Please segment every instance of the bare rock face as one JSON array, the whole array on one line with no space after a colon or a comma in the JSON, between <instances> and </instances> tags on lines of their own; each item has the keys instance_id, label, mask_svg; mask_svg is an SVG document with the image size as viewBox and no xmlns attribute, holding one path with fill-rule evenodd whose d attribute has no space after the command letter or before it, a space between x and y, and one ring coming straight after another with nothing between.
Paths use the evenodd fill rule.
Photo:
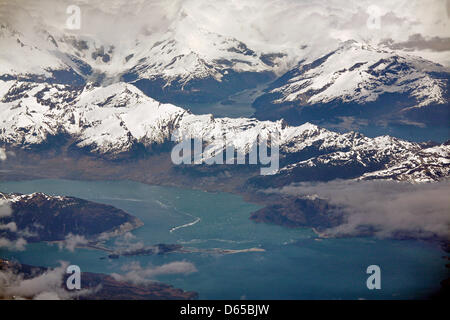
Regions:
<instances>
[{"instance_id":1,"label":"bare rock face","mask_svg":"<svg viewBox=\"0 0 450 320\"><path fill-rule=\"evenodd\" d=\"M15 150L27 150L42 154L50 150L57 153L66 152L65 157L76 157L81 154L111 161L146 158L164 153L169 154L175 142L171 138L179 139L183 135L202 140L210 146L221 148L222 138L226 137L226 147L231 146L242 154L248 154L257 141L256 137L278 136L280 151L280 172L274 177L257 179L255 185L263 187L267 185L277 186L300 181L321 181L339 178L386 179L420 182L438 181L447 177L449 172L449 145L426 145L386 136L371 138L355 132L339 133L308 123L297 126L290 126L284 121L262 121L246 118L216 118L210 115L193 115L189 111L170 104L163 104L146 96L138 89L130 84L118 83L104 87L89 86L76 90L66 86L9 81L4 84L4 97L7 101L0 110L0 148Z\"/></svg>"},{"instance_id":2,"label":"bare rock face","mask_svg":"<svg viewBox=\"0 0 450 320\"><path fill-rule=\"evenodd\" d=\"M290 124L295 125L310 121L318 122L323 121L335 121L340 117L356 117L370 122L385 121L411 121L443 126L447 126L449 111L449 83L450 75L447 68L423 59L406 55L390 50L383 49L351 41L343 42L336 50L312 61L300 61L298 65L273 82L267 89L265 93L256 99L253 105L256 109L256 118L263 120L275 120L283 118Z\"/></svg>"}]
</instances>

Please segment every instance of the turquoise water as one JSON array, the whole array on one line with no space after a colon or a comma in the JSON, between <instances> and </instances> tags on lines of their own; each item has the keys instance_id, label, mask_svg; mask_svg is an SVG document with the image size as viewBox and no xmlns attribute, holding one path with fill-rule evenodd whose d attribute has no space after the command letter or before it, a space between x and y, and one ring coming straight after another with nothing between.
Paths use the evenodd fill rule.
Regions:
<instances>
[{"instance_id":1,"label":"turquoise water","mask_svg":"<svg viewBox=\"0 0 450 320\"><path fill-rule=\"evenodd\" d=\"M264 89L267 87L268 83L264 83L252 89L247 89L230 96L227 101L224 101L212 103L191 103L181 104L180 106L191 111L194 114L200 115L203 114L212 114L216 117L227 117L231 118L252 117L255 111L255 110L252 106L253 101L260 95L262 94Z\"/></svg>"},{"instance_id":2,"label":"turquoise water","mask_svg":"<svg viewBox=\"0 0 450 320\"><path fill-rule=\"evenodd\" d=\"M153 278L184 289L197 291L202 299L359 299L408 299L425 297L437 289L441 280L447 276L442 252L439 247L425 242L382 240L368 238L320 239L309 229L289 229L278 226L255 223L249 220L250 213L261 207L246 202L239 196L223 193L210 193L177 188L151 186L129 181L102 181L92 182L61 180L37 180L16 182L0 182L0 191L28 193L39 191L54 195L69 195L116 206L141 219L146 225L132 232L136 237L133 241L141 241L146 245L178 243L201 252L131 257L121 257L117 260L101 259L107 253L91 249L77 249L73 252L45 243L29 244L24 252L13 252L0 249L0 257L13 258L30 265L57 266L61 260L78 265L84 271L108 273L123 273L122 267L132 262L138 262L143 266L158 266L175 261L193 262L198 272L189 274L163 275ZM373 264L380 265L382 289L370 291L366 286L366 267ZM239 250L253 248L263 249L266 251L225 254L210 251L215 248ZM112 239L106 244L112 247L117 239Z\"/></svg>"}]
</instances>

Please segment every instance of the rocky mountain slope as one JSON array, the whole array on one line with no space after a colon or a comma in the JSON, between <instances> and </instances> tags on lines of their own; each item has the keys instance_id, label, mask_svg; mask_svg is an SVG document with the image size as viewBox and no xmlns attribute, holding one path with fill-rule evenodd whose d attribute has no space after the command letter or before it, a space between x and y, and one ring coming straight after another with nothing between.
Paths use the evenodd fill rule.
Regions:
<instances>
[{"instance_id":1,"label":"rocky mountain slope","mask_svg":"<svg viewBox=\"0 0 450 320\"><path fill-rule=\"evenodd\" d=\"M81 87L89 83L100 84L104 86L121 81L131 83L147 95L163 103L186 104L194 102L211 102L225 100L235 93L272 81L265 93L255 100L256 117L261 120L277 120L283 118L290 124L297 125L307 122L336 121L341 117L356 117L375 122L418 123L446 125L448 121L449 79L449 69L438 64L382 46L376 46L350 40L333 47L327 46L320 50L310 50L308 45L299 46L304 49L275 48L268 44L254 49L238 39L209 31L190 16L181 14L164 32L138 34L119 43L108 42L92 35L77 34L41 25L30 33L17 31L6 23L0 25L0 45L6 49L0 56L0 79L66 85Z\"/></svg>"},{"instance_id":2,"label":"rocky mountain slope","mask_svg":"<svg viewBox=\"0 0 450 320\"><path fill-rule=\"evenodd\" d=\"M367 119L376 122L392 120L425 122L443 125L448 125L449 99L449 82L450 76L448 68L417 57L400 54L394 51L370 46L352 41L346 41L335 50L313 61L300 61L297 66L276 80L266 89L266 93L255 100L254 105L257 109L256 116L262 120L285 118L289 123L296 124L307 121L336 120L340 117L351 116Z\"/></svg>"},{"instance_id":3,"label":"rocky mountain slope","mask_svg":"<svg viewBox=\"0 0 450 320\"><path fill-rule=\"evenodd\" d=\"M170 104L162 104L148 97L135 87L125 83L118 83L104 87L90 85L80 88L64 85L15 81L1 81L0 92L3 96L0 105L0 145L7 149L45 150L48 146L55 148L68 145L72 153L80 152L110 160L137 158L171 151L172 147L184 137L201 140L214 152L203 153L202 162L212 158L215 152L221 152L232 146L239 154L248 156L258 142L257 138L277 137L280 154L280 172L268 180L280 179L282 184L296 181L319 180L331 180L337 178L387 179L421 181L436 181L447 177L449 172L449 145L429 145L414 143L387 136L369 138L354 132L342 134L324 129L309 123L298 126L290 126L283 121L274 122L243 118L215 118L210 115L193 115L188 111ZM267 179L261 176L257 181Z\"/></svg>"},{"instance_id":4,"label":"rocky mountain slope","mask_svg":"<svg viewBox=\"0 0 450 320\"><path fill-rule=\"evenodd\" d=\"M88 239L95 239L99 237L117 235L140 226L142 222L138 219L121 210L108 205L100 204L72 197L51 196L40 193L36 193L24 195L0 193L0 198L3 206L7 205L11 208L8 215L0 216L0 236L12 240L16 240L22 238L29 242L65 240L67 236L72 235L82 236Z\"/></svg>"}]
</instances>

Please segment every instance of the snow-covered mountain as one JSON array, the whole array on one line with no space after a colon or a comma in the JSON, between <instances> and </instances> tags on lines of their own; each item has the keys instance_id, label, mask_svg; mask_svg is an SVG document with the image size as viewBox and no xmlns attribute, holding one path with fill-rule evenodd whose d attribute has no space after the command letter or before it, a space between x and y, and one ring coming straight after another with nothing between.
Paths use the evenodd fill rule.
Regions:
<instances>
[{"instance_id":1,"label":"snow-covered mountain","mask_svg":"<svg viewBox=\"0 0 450 320\"><path fill-rule=\"evenodd\" d=\"M137 156L142 153L167 151L173 134L185 134L214 143L217 150L223 148L218 139L225 137L240 152L246 154L253 148L257 136L268 136L274 132L280 137L281 167L279 174L269 178L281 181L322 180L337 178L387 178L419 181L438 180L448 175L448 146L434 146L428 150L422 145L388 137L369 138L353 132L342 134L320 128L308 122L332 121L342 116L357 117L374 121L410 121L448 125L449 69L418 57L382 47L354 41L322 43L316 39L305 39L305 43L286 42L252 41L245 31L242 35L246 42L239 39L239 34L227 35L205 17L184 9L176 12L166 27L127 32L128 37L103 36L95 33L71 31L40 21L27 29L4 22L0 23L0 47L6 48L0 52L0 147L26 149L58 148L63 145L107 159ZM224 100L234 93L274 80L264 94L255 101L257 119L214 118L210 115L195 115L172 104Z\"/></svg>"},{"instance_id":2,"label":"snow-covered mountain","mask_svg":"<svg viewBox=\"0 0 450 320\"><path fill-rule=\"evenodd\" d=\"M182 37L177 33L170 33L151 47L141 59L128 72L124 73L122 77L125 81L133 83L148 95L164 102L184 103L189 102L207 102L225 99L232 94L274 79L278 61L285 56L281 54L267 54L255 52L237 39L225 37L205 30L198 30Z\"/></svg>"},{"instance_id":3,"label":"snow-covered mountain","mask_svg":"<svg viewBox=\"0 0 450 320\"><path fill-rule=\"evenodd\" d=\"M400 120L419 120L419 115L428 114L421 121L438 123L446 125L448 121L449 103L449 84L450 74L448 68L417 57L403 54L390 50L378 48L353 41L348 41L341 44L339 48L313 61L300 61L298 65L272 83L263 95L253 103L257 110L256 115L262 119L277 119L283 116L289 123L300 123L313 120L318 121L323 120L330 121L340 116L355 116L377 121L393 119Z\"/></svg>"},{"instance_id":4,"label":"snow-covered mountain","mask_svg":"<svg viewBox=\"0 0 450 320\"><path fill-rule=\"evenodd\" d=\"M2 49L0 53L0 79L5 80L15 80L36 81L54 83L67 83L79 85L84 84L84 79L80 68L84 65L81 61L66 56L58 51L53 37L43 30L38 33L38 37L23 34L17 31L7 24L0 24L0 45Z\"/></svg>"},{"instance_id":5,"label":"snow-covered mountain","mask_svg":"<svg viewBox=\"0 0 450 320\"><path fill-rule=\"evenodd\" d=\"M449 157L450 153L450 145L446 143L441 145L422 149L416 153L405 155L388 166L388 168L373 172L364 174L361 178L362 180L379 179L392 179L400 181L419 182L429 182L444 179L450 174L450 161Z\"/></svg>"},{"instance_id":6,"label":"snow-covered mountain","mask_svg":"<svg viewBox=\"0 0 450 320\"><path fill-rule=\"evenodd\" d=\"M0 80L26 80L65 84L81 85L90 82L109 84L122 80L133 83L148 95L164 102L215 101L226 98L232 94L274 79L276 73L285 63L285 54L278 52L256 52L237 39L211 32L200 27L188 17L184 17L172 24L166 32L153 34L138 34L133 38L114 43L99 39L92 35L80 35L46 26L38 26L31 32L23 33L6 24L0 24L0 45L7 49L0 54Z\"/></svg>"},{"instance_id":7,"label":"snow-covered mountain","mask_svg":"<svg viewBox=\"0 0 450 320\"><path fill-rule=\"evenodd\" d=\"M368 138L358 133L339 134L315 127L308 141L308 148L303 148L300 152L318 152L318 156L310 157L302 161L296 161L283 167L276 178L283 185L289 182L308 181L312 180L327 181L335 179L358 179L362 180L381 179L412 182L429 182L447 179L450 173L450 149L448 144L429 146L405 141L388 136L382 136L374 138ZM320 131L326 131L325 136ZM270 184L277 185L272 180Z\"/></svg>"},{"instance_id":8,"label":"snow-covered mountain","mask_svg":"<svg viewBox=\"0 0 450 320\"><path fill-rule=\"evenodd\" d=\"M170 4L130 4L125 1L116 1L113 6L101 3L87 3L83 2L83 27L79 30L68 30L64 23L66 4L54 4L64 16L52 17L44 5L39 11L38 5L22 4L15 8L24 15L13 15L0 23L0 47L5 48L0 53L0 79L76 85L81 87L91 82L104 86L121 81L133 84L148 96L161 102L186 105L197 102L228 101L233 94L275 80L254 103L257 110L255 116L261 120L277 120L283 118L290 124L330 122L340 117L356 117L384 123L390 121L448 125L449 69L419 57L414 49L409 56L403 43L389 38L389 31L377 35L369 29L347 34L337 31L347 30L352 17L356 8L367 10L363 4L356 6L340 6L339 15L332 4L334 15L329 17L329 29L306 31L301 26L305 23L321 20L316 14L304 16L306 11L329 6L305 3L293 5L252 2L245 4L234 3L184 2ZM442 57L432 61L447 61L445 50L438 49L426 56ZM377 38L384 36L377 40L366 36L367 31ZM419 34L414 39L427 40Z\"/></svg>"},{"instance_id":9,"label":"snow-covered mountain","mask_svg":"<svg viewBox=\"0 0 450 320\"><path fill-rule=\"evenodd\" d=\"M275 80L253 104L257 110L255 116L261 120L277 120L283 118L290 124L300 124L307 121L328 122L343 116L363 118L372 121L422 122L443 125L447 124L449 108L449 69L442 66L403 52L350 40L337 45L319 46L320 50L313 49L318 44L298 44L298 48L275 47L269 44L255 48L235 38L210 31L193 17L180 12L178 17L162 32L137 33L134 37L115 43L90 34L80 34L43 25L36 26L32 32L19 32L6 23L0 25L0 45L5 48L0 54L0 79L65 84L81 86L91 82L106 85L120 81L131 83L143 91L146 95L164 103L185 104L193 102L210 102L224 100L238 92Z\"/></svg>"},{"instance_id":10,"label":"snow-covered mountain","mask_svg":"<svg viewBox=\"0 0 450 320\"><path fill-rule=\"evenodd\" d=\"M172 135L179 141L186 136L202 140L218 151L222 151L229 145L243 154L248 154L258 141L258 137L279 136L281 172L270 178L271 184L310 180L328 180L336 178L375 178L420 181L434 181L449 177L449 146L425 146L386 136L375 138L369 138L354 132L341 134L307 123L297 127L289 126L283 121L263 121L245 118L215 118L211 115L193 115L188 111L170 104L162 104L148 97L131 84L117 83L104 87L90 85L80 88L54 84L11 81L1 82L0 90L0 145L8 149L18 148L36 150L50 143L70 144L72 148L83 150L94 156L110 159L139 156L136 151L150 153L170 150Z\"/></svg>"},{"instance_id":11,"label":"snow-covered mountain","mask_svg":"<svg viewBox=\"0 0 450 320\"><path fill-rule=\"evenodd\" d=\"M172 105L164 105L146 96L136 87L123 83L114 84L107 87L99 87L87 86L81 89L59 84L38 83L14 81L2 82L0 94L4 94L0 104L1 139L3 143L26 148L31 148L47 143L50 137L64 135L77 137L77 146L81 148L88 147L94 152L105 154L115 154L129 151L135 143L141 142L149 145L153 143L161 143L170 138L168 128L184 110Z\"/></svg>"},{"instance_id":12,"label":"snow-covered mountain","mask_svg":"<svg viewBox=\"0 0 450 320\"><path fill-rule=\"evenodd\" d=\"M149 39L139 39L136 45L140 46L147 45L140 56L136 57L132 54L127 57L135 61L133 67L123 74L123 79L133 82L148 95L163 102L212 101L223 99L234 93L272 79L284 63L285 54L278 52L261 52L251 48L236 38L225 36L209 31L201 26L190 16L181 14L180 18L175 21L163 35L149 42Z\"/></svg>"}]
</instances>

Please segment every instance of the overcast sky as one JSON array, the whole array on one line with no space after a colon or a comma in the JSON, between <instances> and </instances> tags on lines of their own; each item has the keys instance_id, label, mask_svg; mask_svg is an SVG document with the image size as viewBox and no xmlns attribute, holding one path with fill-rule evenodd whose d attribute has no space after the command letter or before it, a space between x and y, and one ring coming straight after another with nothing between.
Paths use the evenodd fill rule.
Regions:
<instances>
[{"instance_id":1,"label":"overcast sky","mask_svg":"<svg viewBox=\"0 0 450 320\"><path fill-rule=\"evenodd\" d=\"M318 46L331 42L352 39L377 44L382 42L394 48L423 52L427 51L427 58L443 61L450 60L449 51L450 24L449 20L450 0L381 0L377 1L361 0L224 0L220 1L206 0L72 0L0 0L1 5L2 19L13 23L19 28L26 29L33 23L43 23L63 30L67 17L66 10L68 5L75 4L82 9L82 34L94 34L105 41L117 43L122 40L133 38L137 34L145 33L164 32L170 27L176 26L188 28L192 25L180 23L180 17L210 31L234 37L254 47L272 45L283 47L297 47L304 44Z\"/></svg>"}]
</instances>

